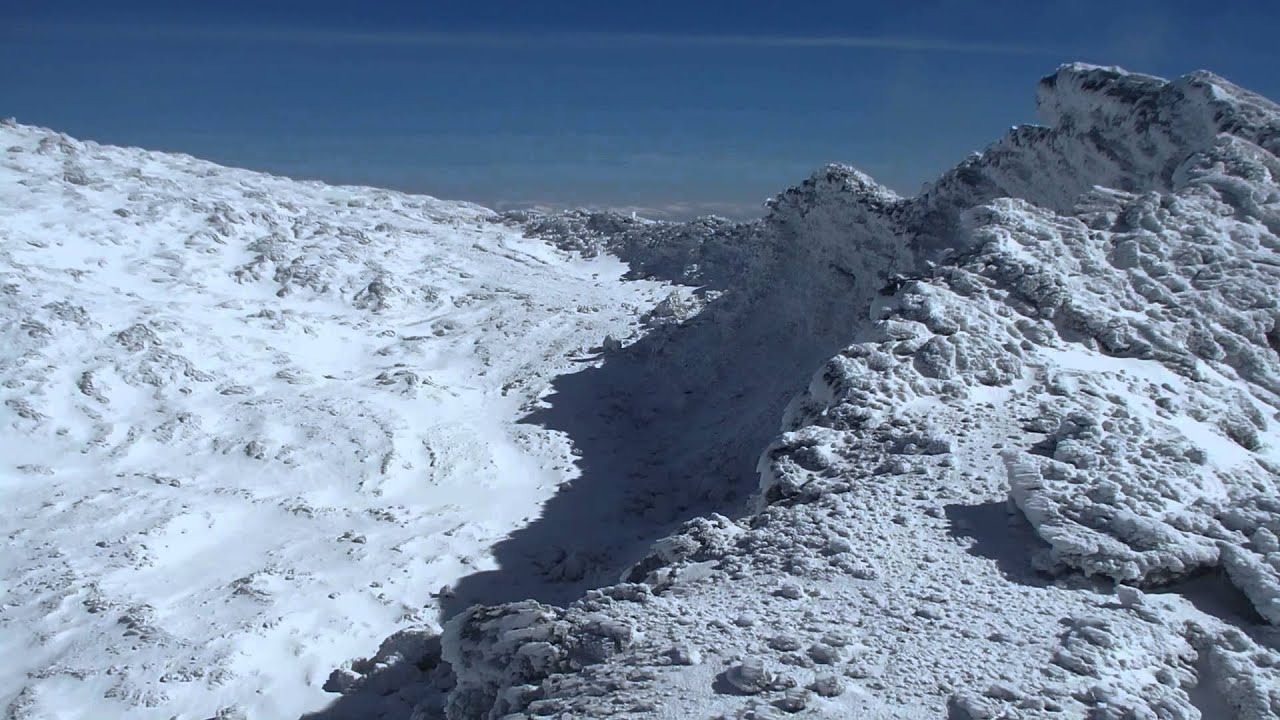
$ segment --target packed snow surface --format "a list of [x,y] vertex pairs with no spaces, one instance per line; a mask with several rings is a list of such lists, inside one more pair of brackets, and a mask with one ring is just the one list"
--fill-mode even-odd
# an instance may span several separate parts
[[372,190],[300,184],[175,157],[95,146],[29,127],[7,127],[3,192],[5,498],[4,697],[14,718],[98,716],[425,718],[1280,718],[1280,107],[1207,72],[1169,80],[1076,63],[1040,81],[1041,126],[1019,127],[909,199],[851,168],[833,165],[773,199],[760,222],[653,223],[609,213],[504,213]]

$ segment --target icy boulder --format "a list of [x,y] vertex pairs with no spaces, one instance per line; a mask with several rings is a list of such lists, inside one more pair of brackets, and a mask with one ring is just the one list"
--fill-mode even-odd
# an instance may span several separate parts
[[458,683],[449,696],[446,712],[449,720],[463,720],[471,718],[499,718],[524,710],[543,697],[539,684],[550,676],[602,662],[628,647],[634,640],[633,629],[625,623],[577,608],[566,610],[529,601],[499,606],[475,606],[447,623],[444,635],[444,659],[451,665]]
[[717,560],[729,552],[742,533],[742,529],[724,516],[714,515],[706,518],[697,518],[688,522],[680,531],[660,540],[654,544],[647,556],[623,573],[623,580],[629,582],[647,582],[657,584],[670,575],[669,567],[678,563],[699,563]]

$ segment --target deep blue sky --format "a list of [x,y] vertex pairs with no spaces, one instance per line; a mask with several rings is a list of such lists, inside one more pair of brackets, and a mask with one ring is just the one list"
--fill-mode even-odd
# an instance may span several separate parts
[[1034,120],[1034,82],[1062,62],[1077,59],[1169,76],[1204,67],[1273,98],[1280,97],[1280,1],[1082,0],[1062,4],[1028,0],[860,2],[574,1],[249,2],[0,0],[0,114],[98,141],[186,152],[224,163],[309,178],[379,185],[492,204],[611,205],[753,214],[764,199],[829,161],[851,162],[905,194],[1001,134],[1010,125]]

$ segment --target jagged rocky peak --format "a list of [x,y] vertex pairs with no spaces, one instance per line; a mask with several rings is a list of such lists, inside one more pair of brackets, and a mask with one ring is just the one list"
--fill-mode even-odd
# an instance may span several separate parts
[[800,184],[787,189],[770,200],[767,205],[770,210],[769,218],[783,223],[791,213],[803,215],[826,200],[836,199],[845,204],[862,206],[869,212],[888,214],[903,200],[898,194],[876,181],[872,177],[850,165],[833,163],[821,168]]
[[1002,197],[1019,198],[1059,213],[1071,214],[1078,200],[1098,185],[1126,192],[1174,191],[1199,177],[1195,167],[1220,161],[1233,173],[1257,172],[1259,167],[1274,167],[1280,128],[1280,113],[1274,103],[1207,72],[1195,72],[1173,81],[1113,68],[1074,63],[1063,66],[1038,84],[1037,103],[1043,125],[1020,125],[981,152],[965,160],[926,188],[904,208],[917,247],[934,253],[966,245],[959,217],[966,209]]
[[1115,125],[1118,119],[1126,118],[1138,112],[1153,112],[1157,95],[1167,85],[1167,81],[1159,77],[1126,71],[1117,67],[1105,67],[1079,63],[1062,65],[1055,73],[1042,77],[1037,89],[1037,106],[1041,120],[1047,125],[1062,128],[1077,126],[1086,130],[1095,126]]
[[931,210],[939,204],[964,205],[1001,196],[1025,197],[1039,204],[1069,210],[1071,203],[1097,183],[1131,191],[1172,189],[1174,168],[1194,154],[1210,149],[1224,133],[1274,151],[1280,132],[1280,111],[1274,103],[1206,71],[1196,71],[1173,81],[1116,68],[1072,63],[1041,79],[1036,101],[1043,125],[1015,126],[1005,137],[956,166],[917,198],[905,200],[851,166],[832,163],[770,201],[771,216],[782,216],[788,209],[802,211],[824,198],[854,199],[873,210],[889,214],[911,209]]
[[1100,128],[1126,129],[1147,132],[1154,123],[1175,136],[1182,151],[1193,152],[1212,142],[1219,133],[1228,133],[1259,144],[1274,152],[1280,129],[1280,108],[1273,102],[1234,84],[1211,72],[1200,70],[1171,81],[1152,76],[1129,72],[1116,67],[1103,67],[1076,63],[1062,66],[1057,72],[1042,79],[1038,89],[1039,112],[1044,123],[1061,128],[1077,128],[1084,132]]

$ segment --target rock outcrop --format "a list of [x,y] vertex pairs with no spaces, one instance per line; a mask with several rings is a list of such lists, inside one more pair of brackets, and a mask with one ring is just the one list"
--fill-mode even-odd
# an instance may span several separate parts
[[[1173,81],[1077,63],[1041,80],[1038,101],[1045,126],[1019,127],[912,198],[900,198],[852,168],[832,166],[776,198],[760,223],[651,224],[608,216],[508,217],[561,245],[615,251],[646,273],[717,287],[717,320],[730,323],[774,307],[806,337],[847,338],[782,414],[783,430],[761,455],[755,505],[739,519],[694,519],[621,576],[650,589],[643,602],[602,602],[616,587],[582,601],[638,637],[626,650],[579,669],[559,665],[483,679],[485,703],[450,704],[449,717],[581,716],[685,717],[689,708],[726,717],[769,717],[803,710],[814,717],[1221,717],[1280,718],[1280,662],[1274,626],[1280,615],[1280,245],[1280,107],[1203,71]],[[482,659],[498,608],[474,609],[454,620],[444,646],[466,661],[453,669],[465,688],[499,656]],[[654,668],[644,687],[608,685],[630,667]]]

